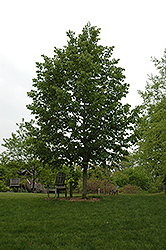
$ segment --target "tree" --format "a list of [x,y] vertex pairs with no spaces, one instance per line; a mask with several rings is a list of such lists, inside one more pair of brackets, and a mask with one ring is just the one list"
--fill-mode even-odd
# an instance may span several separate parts
[[146,118],[143,123],[145,125],[142,129],[142,139],[139,144],[139,154],[141,161],[140,161],[143,166],[151,172],[153,176],[158,176],[162,175],[164,179],[166,175],[166,98],[163,98],[163,99],[150,109]]
[[17,175],[17,173],[21,172],[26,169],[30,171],[32,173],[33,179],[33,184],[34,182],[36,177],[41,168],[41,164],[38,159],[34,142],[34,138],[31,137],[29,131],[27,128],[28,125],[28,128],[34,124],[33,120],[27,123],[23,121],[25,120],[23,118],[21,124],[16,124],[18,128],[16,131],[16,133],[12,133],[12,134],[11,138],[9,138],[3,139],[4,143],[2,144],[6,149],[1,153],[0,158],[1,164],[7,168],[8,172],[8,177],[13,177]]
[[162,100],[166,95],[166,48],[164,51],[164,55],[160,60],[154,57],[153,59],[152,57],[152,62],[153,62],[158,72],[159,73],[154,76],[153,74],[149,75],[148,74],[148,79],[147,83],[145,87],[145,91],[138,91],[143,100],[142,107],[145,112],[146,109],[146,111],[154,105]]
[[164,56],[159,60],[155,58],[152,60],[154,63],[159,73],[155,76],[151,75],[147,84],[144,91],[138,91],[143,99],[143,103],[141,107],[142,109],[142,121],[138,128],[141,135],[141,139],[139,143],[139,163],[145,167],[152,175],[156,180],[159,176],[164,179],[166,176],[166,49],[164,52]]
[[5,139],[3,138],[4,143],[1,145],[7,149],[5,150],[4,150],[1,156],[1,160],[6,162],[7,163],[13,161],[15,161],[25,163],[30,159],[32,160],[33,157],[28,153],[27,137],[25,131],[24,123],[24,119],[23,118],[22,123],[18,124],[16,124],[18,128],[15,133],[12,132],[11,138],[7,138]]
[[131,112],[129,104],[122,105],[121,99],[128,93],[129,84],[124,82],[125,77],[123,73],[124,69],[117,66],[119,60],[112,59],[113,47],[105,47],[98,44],[100,31],[97,27],[91,26],[89,22],[83,29],[81,34],[76,37],[74,32],[71,31],[67,32],[68,41],[66,46],[61,49],[55,47],[53,59],[43,55],[44,62],[37,64],[37,78],[33,79],[33,89],[27,95],[32,98],[32,103],[27,106],[35,117],[37,125],[39,129],[39,136],[43,146],[48,150],[48,154],[56,160],[66,164],[72,165],[73,161],[83,167],[83,196],[86,197],[87,179],[87,171],[89,164],[93,163],[97,164],[106,163],[109,156],[115,160],[123,158],[127,153],[127,149],[130,145],[132,125],[134,122],[134,113]]

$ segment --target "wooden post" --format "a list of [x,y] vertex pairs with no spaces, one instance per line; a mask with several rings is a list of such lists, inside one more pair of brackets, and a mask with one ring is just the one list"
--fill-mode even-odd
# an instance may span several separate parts
[[47,197],[49,200],[49,185],[47,185],[47,191],[48,197]]
[[73,195],[71,194],[73,194],[72,183],[71,181],[70,183],[70,197],[71,199]]

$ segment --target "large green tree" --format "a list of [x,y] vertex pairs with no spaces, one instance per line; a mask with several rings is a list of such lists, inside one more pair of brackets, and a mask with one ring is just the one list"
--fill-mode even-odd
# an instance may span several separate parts
[[32,103],[27,106],[35,117],[38,130],[38,136],[40,141],[43,146],[54,159],[58,159],[67,164],[77,163],[82,166],[83,172],[83,196],[86,197],[87,177],[87,170],[90,163],[102,164],[106,164],[108,157],[116,161],[127,154],[127,148],[130,146],[132,125],[134,121],[134,111],[131,115],[129,104],[122,105],[122,99],[128,92],[129,84],[125,83],[124,69],[118,66],[118,60],[112,58],[113,47],[105,47],[98,44],[100,31],[97,27],[91,26],[89,22],[83,29],[81,34],[77,36],[71,31],[67,32],[68,41],[66,46],[61,49],[55,47],[54,54],[52,58],[43,55],[43,62],[37,64],[37,76],[33,81],[33,88],[27,95],[32,98]]
[[142,121],[139,126],[139,130],[141,135],[141,139],[139,143],[139,163],[143,165],[147,170],[151,172],[154,177],[158,178],[158,176],[162,177],[164,181],[166,177],[166,49],[164,52],[164,56],[159,60],[155,58],[152,60],[156,67],[158,73],[154,77],[153,75],[149,76],[149,79],[145,88],[145,91],[139,92],[143,98],[142,111]]

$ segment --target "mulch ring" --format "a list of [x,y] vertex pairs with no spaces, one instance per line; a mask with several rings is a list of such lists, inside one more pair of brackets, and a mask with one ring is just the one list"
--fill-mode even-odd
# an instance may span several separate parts
[[[85,199],[78,197],[75,197],[71,198],[58,198],[56,199],[61,200],[75,202],[77,201],[78,202],[84,201],[89,202],[101,201],[100,200],[99,198],[89,198]],[[48,198],[44,200],[47,200],[54,199],[55,201],[55,198],[50,198],[48,199]]]

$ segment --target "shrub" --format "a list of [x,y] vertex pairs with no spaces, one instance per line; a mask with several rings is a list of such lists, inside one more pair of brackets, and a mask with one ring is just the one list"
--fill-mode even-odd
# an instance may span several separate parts
[[0,192],[5,192],[10,191],[10,188],[6,186],[3,182],[3,181],[0,180]]
[[97,193],[98,192],[98,188],[101,188],[102,184],[102,181],[94,177],[91,177],[87,182],[87,191],[90,193]]
[[148,190],[149,187],[152,182],[152,179],[151,175],[147,174],[141,167],[136,167],[134,168],[126,168],[121,171],[118,171],[114,172],[111,178],[113,182],[115,182],[118,186],[122,187],[129,184],[135,186],[137,186],[144,190]]
[[115,188],[115,187],[109,179],[99,180],[99,179],[95,177],[91,177],[87,182],[87,191],[90,193],[98,193],[98,188],[100,188],[100,192],[104,194],[109,193],[110,193],[111,190]]
[[115,185],[113,184],[111,180],[107,179],[105,179],[102,181],[101,192],[104,194],[109,193],[110,195],[111,190],[115,189]]
[[148,190],[149,193],[158,193],[163,190],[163,187],[161,185],[159,186],[155,183],[151,183],[151,184]]
[[120,192],[127,194],[136,194],[141,193],[142,189],[141,191],[141,188],[137,187],[138,186],[127,184],[129,185],[126,185],[123,187],[119,189],[119,193]]

